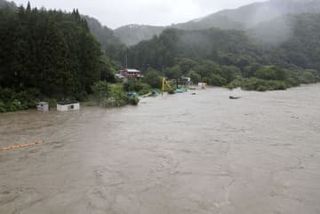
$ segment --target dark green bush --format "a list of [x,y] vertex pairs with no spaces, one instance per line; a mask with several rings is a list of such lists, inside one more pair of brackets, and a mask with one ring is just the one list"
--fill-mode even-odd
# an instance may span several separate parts
[[95,98],[97,103],[100,105],[104,100],[110,96],[110,89],[108,83],[104,81],[98,81],[100,82],[96,82],[92,87],[93,94]]
[[228,85],[228,88],[235,88],[240,87],[245,90],[256,91],[260,91],[279,90],[286,90],[288,87],[287,83],[283,81],[275,80],[264,80],[255,78],[251,78],[247,79],[237,79],[232,82]]
[[107,97],[104,101],[104,106],[107,107],[120,107],[128,104],[128,101],[129,99],[123,87],[123,85],[119,84],[114,84],[110,86],[110,92],[109,97]]
[[188,75],[191,79],[191,81],[195,84],[199,83],[200,81],[201,83],[201,78],[200,74],[199,74],[195,71],[191,70],[188,74]]
[[132,105],[138,105],[139,101],[140,101],[138,97],[136,96],[132,96],[128,98],[128,103]]
[[218,74],[211,74],[208,80],[208,84],[214,86],[224,86],[227,82],[223,77]]
[[316,72],[312,70],[304,70],[300,76],[299,76],[300,78],[299,79],[301,83],[305,84],[314,83],[318,81],[316,76]]
[[0,101],[0,113],[7,112],[7,109],[5,103],[2,101]]
[[160,89],[161,87],[162,78],[159,71],[157,71],[153,69],[148,69],[145,75],[144,74],[143,82],[149,85],[153,88]]
[[1,89],[0,87],[0,112],[7,112],[23,110],[36,107],[36,105],[39,101],[38,97],[40,97],[40,95],[39,91],[34,89],[30,89],[23,91],[17,92],[12,89]]
[[170,95],[175,94],[175,89],[174,88],[170,88],[168,91],[168,94],[172,94]]
[[255,72],[255,77],[259,79],[268,80],[280,80],[285,81],[287,78],[287,74],[285,70],[277,67],[275,66],[266,66],[257,70],[256,74]]
[[129,81],[125,82],[123,86],[125,91],[128,92],[136,92],[140,95],[143,95],[149,93],[151,89],[150,85],[147,84],[142,82],[139,80],[127,80]]

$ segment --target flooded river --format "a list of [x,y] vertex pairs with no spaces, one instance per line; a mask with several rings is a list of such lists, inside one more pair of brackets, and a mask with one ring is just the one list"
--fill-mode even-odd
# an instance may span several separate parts
[[[60,113],[56,112],[43,113],[34,111],[0,114],[0,148],[44,140],[44,144],[12,151],[0,152],[0,214],[7,214],[63,214],[198,214],[296,214],[320,214],[320,85],[310,85],[283,91],[262,93],[241,91],[233,92],[223,89],[211,89],[200,91],[194,97],[189,93],[146,99],[142,101],[138,107],[130,107],[109,110],[89,107],[83,109],[79,112]],[[229,100],[230,95],[243,96],[238,100]]]

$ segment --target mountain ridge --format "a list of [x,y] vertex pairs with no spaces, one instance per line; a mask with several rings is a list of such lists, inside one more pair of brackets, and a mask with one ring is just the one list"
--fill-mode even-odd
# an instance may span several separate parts
[[[290,14],[315,13],[320,13],[320,1],[314,0],[268,0],[270,1],[257,2],[242,6],[235,9],[225,9],[209,15],[183,23],[176,24],[168,26],[163,26],[162,30],[169,28],[174,28],[186,30],[196,30],[209,29],[215,27],[222,29],[248,30],[256,26],[260,23],[266,22]],[[153,34],[151,29],[149,33],[146,25],[143,29],[143,33],[136,31],[131,31],[129,25],[114,29],[116,33],[120,28],[123,35],[115,34],[119,37],[121,41],[130,46],[138,43],[141,41],[151,39],[154,35],[159,35],[159,31]],[[126,43],[132,39],[130,37],[134,38],[135,43],[132,42]],[[148,26],[152,28],[157,26]],[[143,35],[148,35],[147,37],[143,37]],[[139,33],[139,36],[135,35]],[[161,27],[156,27],[160,29]]]

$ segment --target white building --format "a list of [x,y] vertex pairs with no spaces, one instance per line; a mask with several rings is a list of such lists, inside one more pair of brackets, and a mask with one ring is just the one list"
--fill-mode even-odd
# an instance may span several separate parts
[[40,111],[46,112],[49,111],[49,104],[46,102],[39,102],[37,106],[37,110]]
[[80,103],[78,102],[61,102],[57,104],[57,111],[63,111],[61,112],[69,111],[73,111],[80,110]]

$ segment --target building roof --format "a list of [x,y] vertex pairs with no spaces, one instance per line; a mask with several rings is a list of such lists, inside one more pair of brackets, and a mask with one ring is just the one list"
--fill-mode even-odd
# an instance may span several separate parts
[[78,104],[79,102],[78,101],[70,100],[63,100],[65,101],[61,101],[56,104],[61,105],[67,105]]
[[136,73],[140,73],[140,71],[136,69],[126,69],[127,72]]

